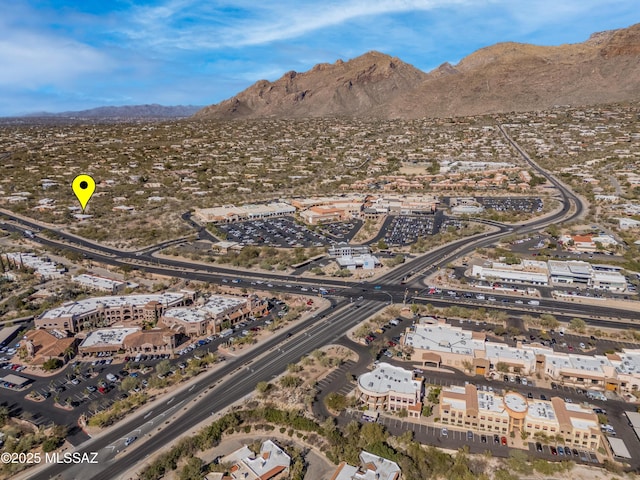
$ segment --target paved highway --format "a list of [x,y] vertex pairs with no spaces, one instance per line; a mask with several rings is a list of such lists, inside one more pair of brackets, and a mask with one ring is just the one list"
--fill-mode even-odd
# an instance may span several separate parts
[[[286,370],[287,364],[299,361],[301,357],[326,344],[334,342],[350,329],[379,310],[383,304],[378,301],[366,301],[357,309],[355,304],[343,302],[336,307],[338,311],[332,316],[319,316],[297,326],[292,332],[298,332],[291,338],[276,337],[260,345],[248,355],[231,362],[209,378],[200,380],[196,384],[196,388],[183,390],[154,408],[152,417],[137,416],[126,420],[113,430],[82,445],[77,451],[83,452],[99,452],[97,465],[70,466],[66,465],[53,465],[29,476],[30,479],[43,480],[59,475],[63,479],[89,478],[93,480],[112,479],[132,466],[142,461],[149,455],[164,447],[179,435],[211,417],[212,412],[217,412],[248,395],[259,381],[269,381]],[[145,425],[153,422],[153,427],[163,424],[174,412],[177,404],[186,409],[177,421],[139,442],[131,445],[126,456],[117,456],[117,450],[124,447],[123,440],[127,437],[145,431]],[[187,405],[201,394],[205,395],[195,404]],[[255,357],[265,353],[259,361],[254,362]]]
[[[460,240],[403,265],[376,281],[383,288],[371,290],[351,283],[348,289],[345,281],[324,279],[310,283],[330,287],[344,287],[343,294],[352,298],[356,295],[366,297],[353,303],[341,302],[344,308],[331,315],[311,319],[295,327],[296,336],[290,339],[275,337],[261,345],[252,354],[252,359],[264,352],[265,357],[255,364],[243,357],[230,363],[211,376],[208,381],[200,380],[193,389],[184,390],[154,409],[154,418],[137,416],[124,421],[110,432],[83,445],[79,452],[99,452],[100,464],[87,466],[52,465],[29,478],[43,479],[58,475],[62,478],[78,478],[89,476],[97,480],[115,478],[130,467],[140,463],[149,455],[164,447],[179,434],[187,431],[217,412],[253,391],[257,382],[268,381],[285,370],[287,364],[298,361],[302,356],[325,344],[334,342],[350,328],[376,312],[389,300],[397,301],[405,295],[405,288],[422,288],[422,278],[455,258],[469,253],[477,248],[493,244],[500,238],[513,233],[522,234],[538,230],[552,224],[577,218],[582,214],[584,207],[580,199],[562,184],[538,167],[516,143],[499,127],[506,138],[531,166],[558,188],[564,203],[563,208],[555,214],[517,227],[495,225],[498,231]],[[221,281],[222,277],[258,279],[288,281],[288,276],[241,274],[234,270],[154,257],[144,252],[124,252],[99,245],[74,236],[56,232],[68,242],[62,245],[41,236],[33,239],[45,245],[73,250],[101,262],[114,265],[129,265],[153,273],[210,282]],[[128,447],[129,452],[123,456],[115,456],[119,447],[123,447],[123,439],[135,432],[145,435],[150,428],[161,423],[176,410],[178,405],[186,410],[177,422]],[[40,225],[4,212],[8,219],[36,230],[41,229]],[[556,310],[585,311],[576,305],[563,306],[563,302],[554,302],[548,306]],[[202,393],[203,397],[195,408],[186,408],[187,404]],[[428,299],[433,303],[453,303],[453,299]],[[410,276],[407,286],[397,285],[401,280]],[[309,283],[297,278],[295,283]],[[576,207],[571,213],[571,201]]]

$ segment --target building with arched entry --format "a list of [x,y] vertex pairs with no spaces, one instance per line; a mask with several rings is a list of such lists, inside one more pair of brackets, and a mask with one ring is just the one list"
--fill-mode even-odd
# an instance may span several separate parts
[[123,324],[129,322],[148,322],[155,323],[167,308],[186,305],[192,302],[195,296],[195,292],[187,291],[179,292],[166,292],[162,294],[154,294],[96,297],[66,303],[59,307],[47,311],[35,319],[35,327],[50,330],[59,330],[76,333],[82,330],[90,330],[100,327],[106,327],[116,324]]

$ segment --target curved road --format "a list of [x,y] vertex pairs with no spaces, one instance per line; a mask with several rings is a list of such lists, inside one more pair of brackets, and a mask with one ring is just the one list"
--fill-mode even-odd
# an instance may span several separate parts
[[[383,288],[370,290],[368,282],[358,285],[338,280],[307,281],[296,278],[296,282],[341,289],[341,297],[352,297],[353,303],[343,299],[335,306],[339,308],[330,314],[312,318],[294,327],[292,339],[277,336],[258,346],[251,354],[252,359],[263,353],[259,363],[245,357],[236,359],[208,378],[197,382],[194,388],[181,391],[160,406],[154,408],[153,417],[135,416],[125,420],[111,431],[84,444],[76,452],[99,452],[99,464],[73,466],[62,464],[51,465],[28,477],[33,479],[90,477],[94,480],[112,479],[165,446],[180,434],[194,427],[215,413],[252,392],[257,382],[270,380],[285,370],[286,366],[319,347],[337,340],[351,328],[374,313],[390,300],[402,301],[407,289],[423,288],[419,280],[422,276],[458,257],[513,233],[524,234],[563,221],[575,219],[585,210],[582,201],[565,186],[537,166],[519,146],[498,126],[506,138],[532,167],[557,187],[563,199],[563,208],[554,215],[519,226],[498,225],[497,232],[459,240],[405,264],[375,281]],[[289,276],[244,274],[234,270],[167,259],[156,258],[144,252],[124,252],[95,244],[71,235],[56,232],[70,243],[61,244],[39,236],[35,240],[46,245],[73,250],[112,265],[127,265],[154,273],[195,280],[220,281],[224,277],[288,281]],[[147,431],[178,411],[178,405],[183,413],[169,428],[162,428],[148,437]],[[116,456],[117,450],[124,447],[123,440],[134,432],[144,433],[145,437],[132,445],[124,455]],[[577,306],[549,300],[549,307],[555,310],[568,310],[570,314]],[[36,223],[4,213],[5,217],[34,229],[41,229]],[[461,303],[460,299],[429,299],[430,303],[439,304]],[[421,274],[418,278],[413,277],[407,286],[398,285],[400,280],[416,272]],[[201,399],[190,409],[186,405],[201,395]],[[281,284],[272,288],[287,291]],[[355,300],[355,295],[364,296],[362,300]],[[570,202],[574,203],[575,211],[571,212]]]

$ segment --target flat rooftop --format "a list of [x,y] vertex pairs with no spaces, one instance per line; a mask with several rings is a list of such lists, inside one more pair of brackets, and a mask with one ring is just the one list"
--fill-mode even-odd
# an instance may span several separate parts
[[479,409],[491,412],[495,414],[503,414],[508,415],[505,410],[503,401],[502,397],[494,395],[492,392],[478,391],[478,403]]
[[73,276],[72,281],[94,288],[109,290],[125,285],[125,282],[115,280],[104,277],[86,274],[80,274],[82,275]]
[[615,362],[615,366],[617,371],[621,373],[630,374],[636,374],[640,372],[640,350],[636,349],[633,350],[629,349],[623,349],[623,352],[617,355],[621,358],[621,362]]
[[201,308],[208,312],[213,316],[217,316],[219,315],[235,309],[246,304],[247,300],[243,298],[224,296],[211,296],[207,302]]
[[98,346],[114,346],[121,345],[123,342],[125,337],[140,330],[140,328],[135,327],[133,328],[116,328],[97,330],[89,333],[79,346],[87,348]]
[[555,421],[556,417],[555,411],[550,401],[536,400],[529,403],[527,415],[535,419],[539,419],[551,421]]
[[358,382],[362,389],[383,394],[392,391],[401,393],[414,394],[419,391],[421,387],[421,383],[417,380],[413,380],[413,373],[410,371],[384,362],[377,365],[373,371],[364,373],[359,377]]
[[472,355],[474,350],[484,350],[485,346],[484,340],[478,339],[474,339],[471,331],[462,330],[460,327],[456,327],[446,324],[417,324],[413,332],[407,332],[405,335],[405,344],[419,349],[426,350],[455,353],[465,355]]
[[[575,428],[583,430],[587,430],[591,428],[597,429],[599,425],[596,415],[594,414],[592,410],[586,409],[577,404],[571,403],[565,403],[565,407],[570,417],[571,424]],[[571,413],[590,414],[593,418],[589,419],[575,416]]]
[[205,320],[210,317],[210,314],[205,310],[201,308],[177,307],[168,309],[164,313],[162,317],[175,318],[184,322],[193,323],[197,323]]
[[132,295],[124,296],[106,296],[90,298],[73,302],[69,302],[61,306],[47,311],[42,314],[40,318],[45,319],[55,319],[61,317],[69,317],[88,314],[102,307],[107,308],[117,308],[126,306],[137,307],[141,307],[150,302],[155,301],[166,306],[171,306],[176,304],[184,299],[184,294],[173,292],[168,292],[161,294]]
[[546,363],[555,367],[567,370],[572,370],[583,371],[591,373],[598,373],[603,372],[604,367],[609,367],[613,365],[605,356],[593,356],[573,354],[554,353],[554,354],[546,354]]
[[513,412],[524,412],[527,410],[528,406],[526,398],[521,395],[521,394],[513,392],[509,392],[504,395],[503,400],[504,404]]
[[511,347],[503,343],[491,342],[485,342],[486,356],[489,359],[493,361],[508,360],[519,360],[528,363],[535,362],[535,352],[530,350],[515,347]]

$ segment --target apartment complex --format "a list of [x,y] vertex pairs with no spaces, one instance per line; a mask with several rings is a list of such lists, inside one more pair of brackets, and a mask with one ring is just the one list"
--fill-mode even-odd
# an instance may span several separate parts
[[358,399],[365,404],[369,410],[379,410],[394,411],[407,410],[409,417],[418,417],[422,414],[423,378],[415,375],[411,371],[382,362],[378,364],[373,371],[362,374],[358,379]]
[[59,307],[46,311],[35,319],[35,327],[50,330],[56,329],[73,333],[83,330],[99,327],[105,327],[119,323],[148,321],[153,322],[159,319],[163,312],[168,308],[186,305],[192,301],[196,292],[186,291],[158,294],[95,297],[66,303]]
[[509,392],[502,396],[490,391],[478,390],[475,385],[469,384],[463,387],[457,386],[443,388],[439,402],[439,411],[440,419],[443,424],[501,435],[528,433],[535,438],[535,434],[539,433],[551,437],[561,436],[568,446],[596,450],[601,446],[602,440],[597,414],[576,404],[567,404],[561,398],[553,397],[550,401],[536,400],[529,400],[518,392]]

